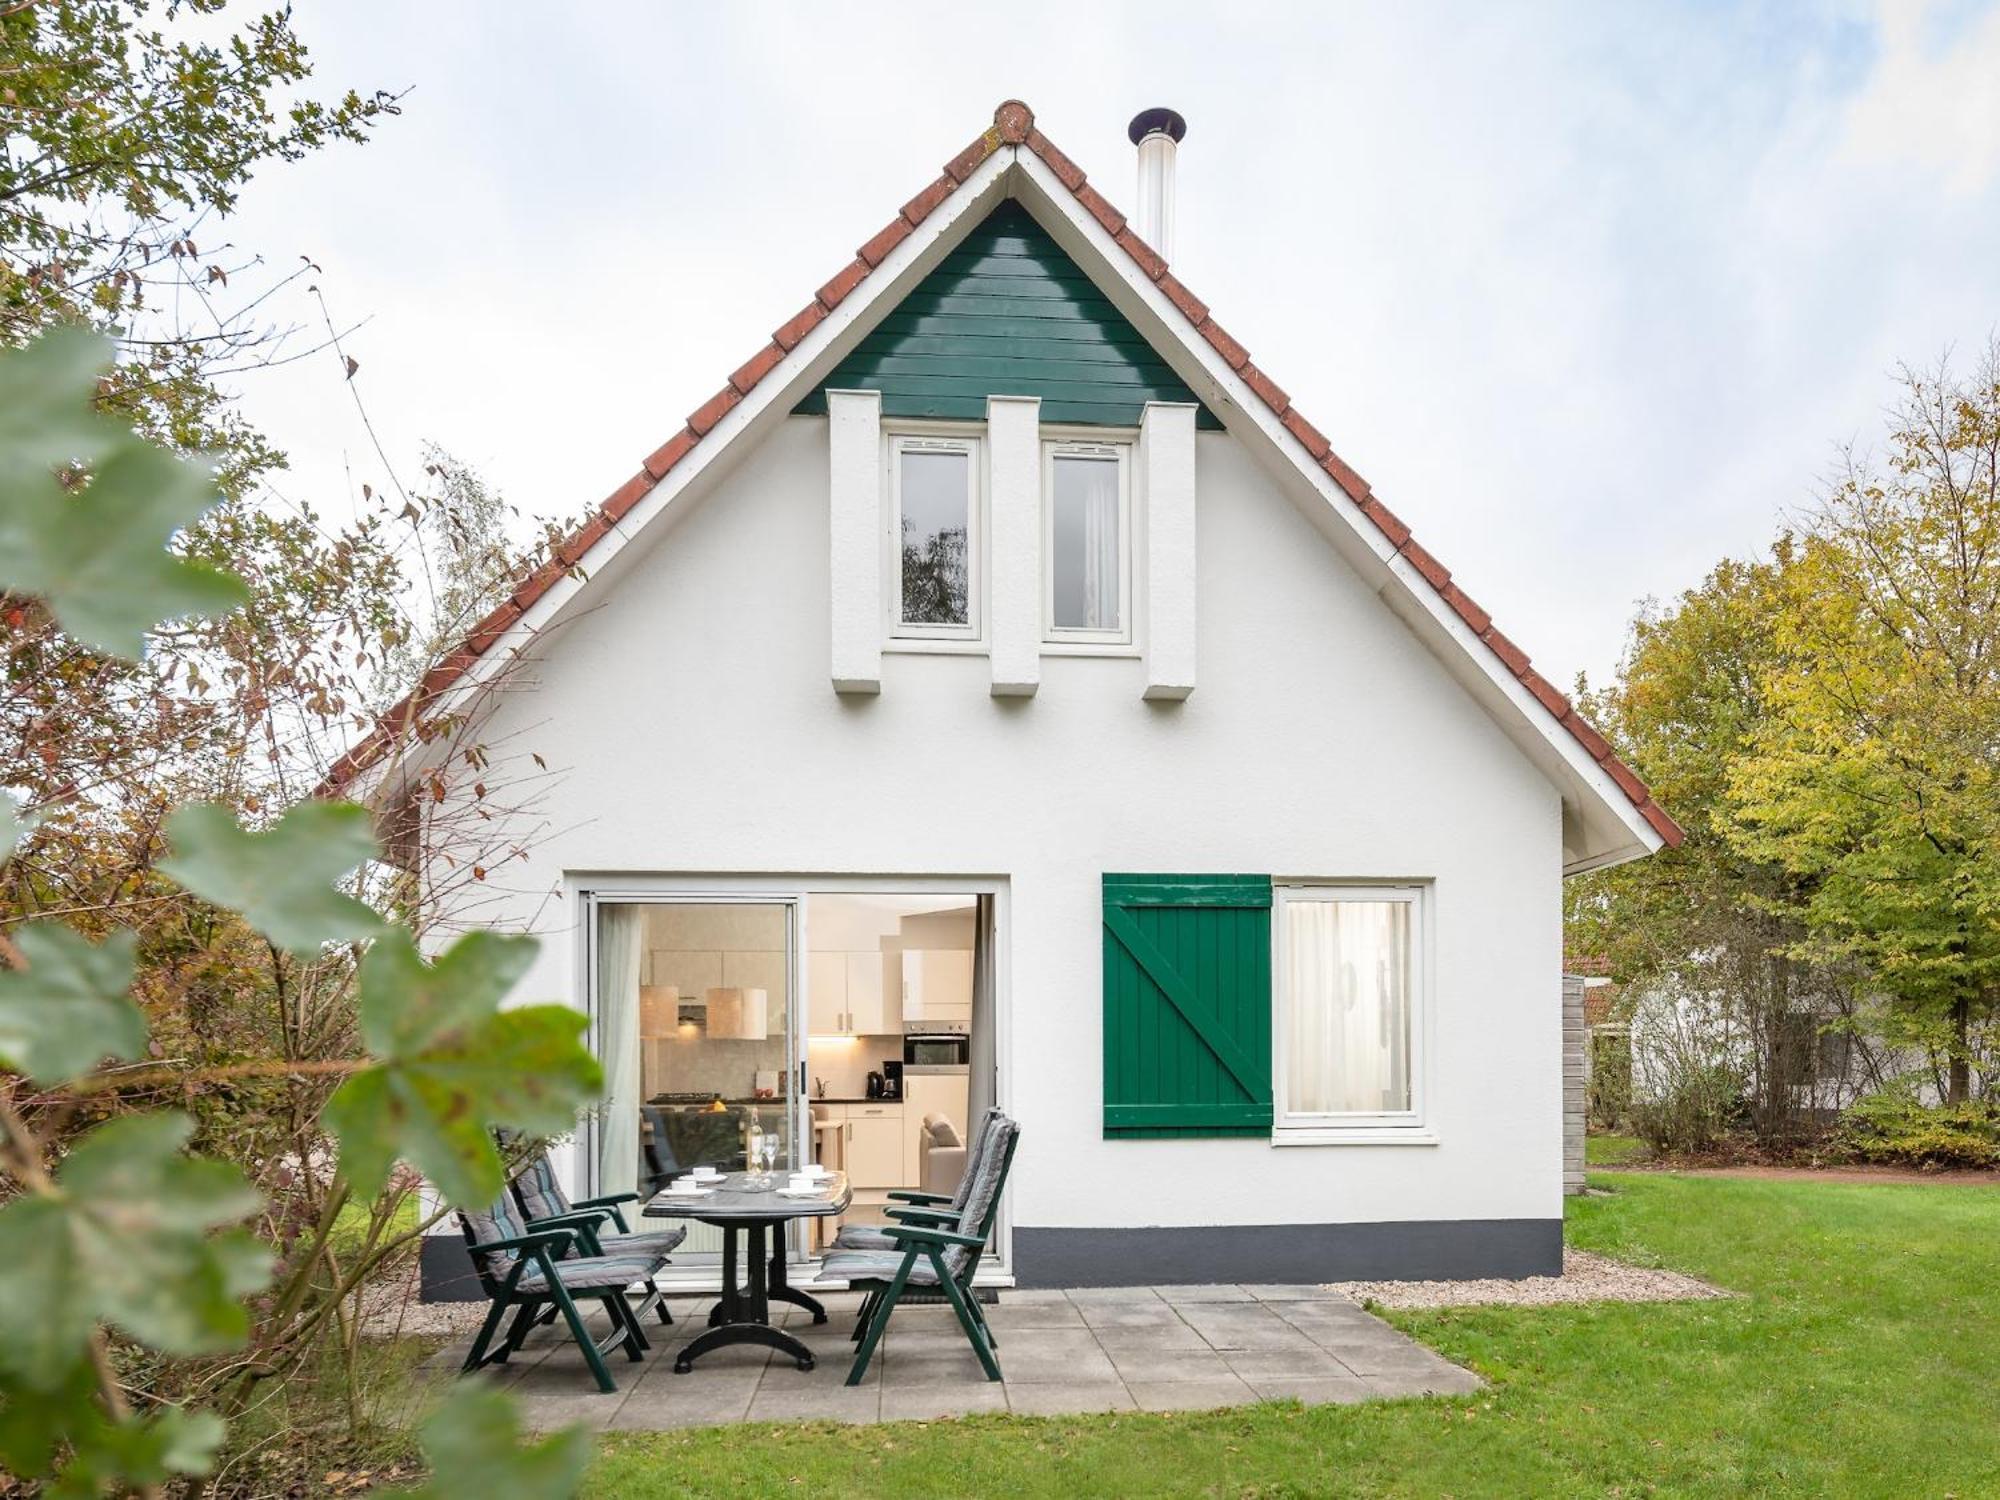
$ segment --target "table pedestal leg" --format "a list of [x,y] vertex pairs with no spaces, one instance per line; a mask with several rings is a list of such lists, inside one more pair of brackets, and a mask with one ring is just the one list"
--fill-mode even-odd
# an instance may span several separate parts
[[[814,1368],[816,1361],[812,1351],[798,1339],[768,1323],[773,1275],[785,1300],[795,1301],[804,1294],[793,1293],[783,1282],[781,1221],[751,1221],[741,1226],[747,1230],[746,1263],[748,1285],[738,1290],[735,1281],[735,1223],[724,1224],[725,1241],[723,1282],[724,1294],[710,1320],[713,1325],[678,1351],[674,1365],[676,1373],[690,1373],[695,1360],[713,1349],[736,1344],[759,1344],[791,1357],[803,1372]],[[775,1257],[769,1249],[769,1239],[775,1237],[781,1248]],[[822,1311],[815,1320],[825,1321]]]
[[824,1307],[817,1299],[802,1291],[791,1287],[788,1282],[787,1253],[783,1234],[776,1234],[769,1264],[769,1297],[773,1300],[786,1302],[811,1311],[815,1325],[825,1324],[829,1319]]

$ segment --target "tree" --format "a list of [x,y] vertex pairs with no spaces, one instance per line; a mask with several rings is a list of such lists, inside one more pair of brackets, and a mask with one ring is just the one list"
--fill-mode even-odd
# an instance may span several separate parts
[[1795,907],[1817,956],[1858,960],[1887,998],[1897,1032],[1944,1058],[1947,1102],[1962,1103],[1971,1094],[1976,1028],[2000,1007],[2000,473],[2000,344],[1994,344],[1971,375],[1905,370],[1884,463],[1853,451],[1806,521],[1804,546],[1771,619],[1778,657],[1763,681],[1770,705],[1728,777],[1733,846],[1808,883]]
[[1764,684],[1780,659],[1769,624],[1797,558],[1793,543],[1782,538],[1767,561],[1724,561],[1666,611],[1648,610],[1637,618],[1614,684],[1583,696],[1590,716],[1624,753],[1687,832],[1681,847],[1567,883],[1567,944],[1571,953],[1600,959],[1628,996],[1655,993],[1703,1021],[1677,1055],[1699,1056],[1701,1068],[1735,1068],[1755,1132],[1767,1141],[1794,1135],[1799,1127],[1797,1085],[1810,1081],[1811,1054],[1800,1049],[1795,1016],[1837,1010],[1847,999],[1841,975],[1794,955],[1806,931],[1795,912],[1806,884],[1777,860],[1744,850],[1730,837],[1729,775],[1769,713]]
[[[535,939],[474,932],[425,963],[412,940],[338,885],[378,851],[363,807],[307,801],[262,828],[243,828],[227,806],[182,806],[161,828],[170,857],[150,861],[149,882],[174,908],[207,966],[254,942],[267,952],[285,1045],[278,1055],[227,1060],[149,1053],[154,1029],[131,993],[144,980],[139,936],[121,930],[99,941],[62,918],[16,921],[0,934],[0,1467],[60,1494],[92,1495],[114,1486],[156,1496],[168,1482],[206,1473],[253,1388],[298,1368],[336,1332],[350,1359],[349,1296],[421,1227],[384,1233],[397,1160],[410,1161],[458,1206],[487,1206],[506,1181],[491,1128],[561,1131],[600,1087],[600,1068],[580,1042],[586,1018],[563,1005],[498,1008],[533,956]],[[140,442],[117,419],[91,409],[109,347],[72,329],[0,358],[0,591],[45,613],[61,633],[110,654],[191,616],[222,615],[246,592],[233,576],[168,552],[167,536],[204,497],[204,471]],[[486,1493],[499,1473],[524,1497],[567,1494],[589,1452],[582,1432],[563,1433],[516,1454],[512,1417],[489,1394],[451,1402],[426,1431],[441,1468],[428,1494]],[[199,1118],[235,1090],[264,1084],[289,1088],[288,1154],[220,1149],[238,1144]],[[292,1175],[291,1213],[273,1212],[239,1162]],[[0,797],[0,865],[10,862],[25,828],[12,803]],[[337,1234],[344,1209],[373,1203],[359,1244]],[[346,979],[349,1002],[309,1006],[305,990]],[[311,1049],[299,1021],[336,1023]],[[149,1106],[164,1091],[195,1111]]]

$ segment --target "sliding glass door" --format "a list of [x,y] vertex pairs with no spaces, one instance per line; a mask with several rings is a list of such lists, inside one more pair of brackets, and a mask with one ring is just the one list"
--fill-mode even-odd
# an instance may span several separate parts
[[[795,902],[787,899],[604,899],[591,899],[593,1037],[606,1073],[605,1097],[593,1136],[597,1192],[651,1194],[697,1165],[741,1172],[754,1145],[769,1140],[780,1172],[795,1164],[802,1125],[798,1107],[799,1047]],[[700,1265],[721,1249],[719,1232],[694,1225],[675,1265]]]

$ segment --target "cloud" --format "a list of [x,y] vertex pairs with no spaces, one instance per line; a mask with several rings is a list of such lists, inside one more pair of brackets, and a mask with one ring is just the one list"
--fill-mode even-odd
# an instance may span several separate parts
[[2000,169],[2000,5],[1949,18],[1930,0],[1883,0],[1879,7],[1880,55],[1866,86],[1847,111],[1842,154],[1848,161],[1871,166],[1914,167],[1936,176],[1948,191],[1965,196],[1985,191]]

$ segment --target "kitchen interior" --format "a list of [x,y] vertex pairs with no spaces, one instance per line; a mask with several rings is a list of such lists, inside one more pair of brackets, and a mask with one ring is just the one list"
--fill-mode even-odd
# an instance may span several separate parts
[[[637,969],[638,1190],[649,1194],[697,1165],[741,1171],[756,1143],[773,1141],[778,1170],[789,1169],[801,1122],[814,1160],[848,1174],[855,1202],[843,1221],[816,1221],[810,1253],[848,1221],[881,1222],[893,1189],[953,1190],[972,1111],[992,1100],[991,1012],[981,939],[986,898],[968,894],[822,892],[805,895],[798,969],[806,984],[805,1054],[799,1058],[787,951],[792,907],[776,902],[665,902],[616,908],[641,924],[624,943]],[[717,1231],[695,1224],[678,1260],[703,1259],[720,1245]],[[983,1053],[975,1088],[974,1051]],[[950,1129],[925,1126],[941,1117]]]

